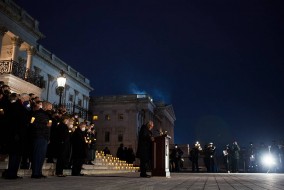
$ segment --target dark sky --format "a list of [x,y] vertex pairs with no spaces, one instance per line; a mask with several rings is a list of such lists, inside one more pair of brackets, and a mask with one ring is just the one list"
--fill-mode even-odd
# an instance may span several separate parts
[[265,142],[269,143],[273,140],[284,140],[284,17],[284,6],[283,0],[276,1],[264,0],[240,0],[236,1],[220,0],[215,1],[177,0],[145,0],[141,1],[127,0],[82,0],[78,1],[62,0],[15,0],[19,5],[40,22],[40,30],[46,35],[45,39],[39,41],[43,46],[91,80],[91,86],[95,89],[90,95],[117,95],[144,92],[149,94],[156,100],[161,100],[168,104],[172,104],[176,115],[175,130],[175,143],[187,143],[192,144],[199,139],[203,144],[210,141],[224,145],[236,140],[244,147],[251,141],[255,143]]

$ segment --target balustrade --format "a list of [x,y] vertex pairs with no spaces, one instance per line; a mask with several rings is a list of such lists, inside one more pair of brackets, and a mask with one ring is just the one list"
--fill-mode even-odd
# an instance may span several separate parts
[[0,63],[0,74],[11,74],[26,81],[39,87],[39,88],[43,88],[44,86],[44,81],[42,76],[41,76],[36,72],[26,68],[25,65],[26,64],[15,62],[17,61],[9,60],[1,60]]

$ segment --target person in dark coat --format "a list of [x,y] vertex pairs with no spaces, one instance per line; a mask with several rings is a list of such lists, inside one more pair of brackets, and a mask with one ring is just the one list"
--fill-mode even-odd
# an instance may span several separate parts
[[239,166],[238,168],[239,163],[239,159],[240,155],[239,157],[240,147],[238,145],[237,141],[234,141],[232,147],[231,146],[231,151],[232,155],[231,153],[232,167],[232,172],[234,173],[238,172]]
[[42,169],[46,155],[47,147],[50,135],[50,128],[52,124],[51,116],[50,116],[48,112],[52,110],[52,104],[49,102],[43,102],[43,108],[38,110],[33,113],[32,118],[31,125],[32,123],[32,130],[31,128],[32,134],[33,143],[32,160],[32,173],[31,178],[35,178],[38,179],[47,177],[42,174]]
[[206,145],[205,144],[204,151],[204,162],[207,169],[207,173],[208,172],[212,173],[216,171],[215,166],[215,155],[216,147],[212,144],[214,143],[210,143]]
[[139,133],[139,138],[138,142],[137,155],[136,153],[137,158],[140,158],[140,177],[151,177],[149,174],[148,176],[146,172],[147,170],[147,166],[149,166],[150,168],[152,156],[152,143],[154,140],[154,138],[151,131],[153,129],[154,125],[153,121],[149,121],[146,125],[142,125],[142,126]]
[[123,143],[121,143],[117,150],[116,157],[120,159],[118,160],[125,160],[125,154],[124,147]]
[[91,165],[95,165],[91,162],[94,161],[95,157],[96,143],[96,136],[94,128],[91,126],[89,126],[89,129],[87,131],[86,136],[88,143],[88,150],[86,164]]
[[[7,143],[8,139],[7,132],[8,134],[7,116],[7,111],[10,104],[10,102],[9,98],[10,92],[6,85],[3,84],[0,88],[0,154],[6,155],[8,153],[7,150]],[[1,88],[4,86],[6,86],[6,88]],[[0,82],[4,82],[2,81],[0,81]]]
[[190,151],[190,156],[192,164],[192,172],[199,172],[199,163],[198,165],[199,158],[199,154],[200,150],[198,146],[197,147],[196,143]]
[[85,161],[85,160],[87,157],[87,149],[88,147],[86,142],[85,135],[86,123],[83,122],[79,124],[79,125],[72,135],[71,137],[72,151],[72,159],[73,163],[72,168],[72,176],[81,176],[85,174],[81,174],[81,172],[82,166]]
[[225,168],[227,173],[230,173],[231,171],[231,147],[229,145],[228,143],[223,151],[224,161]]
[[24,142],[26,138],[26,132],[28,124],[29,113],[27,109],[24,107],[24,103],[28,101],[30,99],[29,98],[28,94],[21,94],[20,99],[21,100],[17,100],[17,94],[12,93],[10,96],[11,103],[8,108],[7,113],[7,123],[9,127],[7,137],[8,135],[8,146],[9,160],[8,169],[6,172],[4,177],[7,179],[16,179],[21,177],[17,176],[18,171],[24,149]]
[[133,150],[131,146],[129,148],[128,146],[127,153],[127,159],[126,160],[128,164],[133,164],[133,163],[135,160],[135,155]]
[[104,155],[111,154],[111,153],[108,147],[106,147],[103,149]]
[[70,121],[69,123],[70,118],[66,116],[64,116],[57,127],[57,130],[56,130],[58,134],[56,135],[55,144],[57,147],[57,154],[56,171],[56,175],[59,177],[65,177],[67,176],[63,174],[63,170],[66,164],[66,159],[68,152],[70,142],[70,138],[69,127]]

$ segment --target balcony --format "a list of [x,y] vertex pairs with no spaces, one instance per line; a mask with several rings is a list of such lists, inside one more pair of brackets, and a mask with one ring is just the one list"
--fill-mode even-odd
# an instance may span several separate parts
[[[90,120],[91,117],[92,119],[92,113],[86,109],[78,105],[76,105],[72,103],[65,103],[67,104],[62,104],[66,109],[67,113],[70,115],[78,114],[79,118],[81,118],[85,120]],[[58,104],[53,104],[53,106],[56,110],[57,109],[59,108]]]
[[17,61],[9,60],[0,60],[0,74],[11,74],[19,78],[36,86],[40,88],[43,88],[44,86],[44,82],[43,77],[36,72],[28,69],[25,66],[25,64],[16,62]]

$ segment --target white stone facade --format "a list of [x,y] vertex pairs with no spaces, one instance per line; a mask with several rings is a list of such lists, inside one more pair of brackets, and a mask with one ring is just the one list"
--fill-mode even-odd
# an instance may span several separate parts
[[[57,90],[57,83],[56,79],[60,75],[60,71],[63,70],[67,81],[62,97],[62,103],[65,104],[75,105],[86,110],[89,108],[89,94],[93,89],[90,85],[90,81],[78,72],[52,53],[50,52],[41,45],[36,42],[45,36],[38,29],[39,22],[30,16],[27,12],[17,5],[11,0],[0,1],[0,80],[9,85],[12,91],[18,93],[34,93],[42,99],[55,104],[59,104],[59,96]],[[34,85],[29,81],[27,76],[22,77],[17,77],[12,70],[15,69],[15,64],[23,64],[26,70],[35,73],[38,78],[42,81],[40,86]]]
[[112,155],[116,155],[117,149],[122,142],[125,147],[132,147],[135,153],[137,149],[138,135],[141,125],[152,119],[155,125],[152,131],[155,136],[157,136],[161,133],[166,133],[171,137],[170,144],[174,144],[174,125],[175,117],[173,109],[171,105],[167,105],[160,103],[155,103],[150,96],[144,95],[130,94],[132,95],[110,96],[104,96],[94,97],[93,103],[90,109],[93,109],[95,129],[97,133],[97,146],[98,150],[103,150],[107,146],[110,150]]

